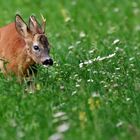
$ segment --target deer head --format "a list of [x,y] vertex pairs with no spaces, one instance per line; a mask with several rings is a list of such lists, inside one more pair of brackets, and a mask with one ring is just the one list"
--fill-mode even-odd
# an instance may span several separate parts
[[35,17],[36,16],[30,16],[29,20],[29,24],[27,25],[20,15],[17,14],[15,20],[15,25],[16,29],[19,34],[24,40],[26,44],[25,47],[26,51],[29,56],[35,63],[42,64],[45,66],[53,65],[53,61],[49,55],[50,50],[50,46],[47,38],[45,34],[45,29],[46,21],[43,17],[42,20],[42,24],[41,26]]

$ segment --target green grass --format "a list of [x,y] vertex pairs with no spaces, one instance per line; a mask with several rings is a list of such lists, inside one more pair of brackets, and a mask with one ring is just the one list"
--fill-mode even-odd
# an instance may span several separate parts
[[[74,0],[70,1],[62,0],[57,1],[55,0],[48,1],[38,0],[31,1],[27,0],[22,1],[18,0],[10,1],[1,0],[0,5],[0,25],[3,26],[8,23],[14,21],[15,12],[20,12],[26,21],[31,14],[35,14],[40,19],[40,12],[47,18],[47,25],[46,30],[49,40],[52,45],[51,54],[55,62],[54,66],[46,70],[40,66],[38,75],[35,79],[39,90],[34,94],[28,94],[24,93],[25,84],[20,85],[16,82],[15,77],[9,81],[0,73],[0,140],[55,140],[53,136],[57,133],[63,140],[138,140],[140,136],[140,51],[140,1],[116,0],[87,0]],[[65,132],[61,132],[60,128],[57,128],[65,123]],[[55,116],[62,112],[59,117]],[[118,38],[119,41],[115,43]]]

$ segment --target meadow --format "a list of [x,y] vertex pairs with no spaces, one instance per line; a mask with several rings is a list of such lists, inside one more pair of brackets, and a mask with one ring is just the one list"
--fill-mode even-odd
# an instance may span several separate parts
[[51,55],[55,62],[53,67],[46,69],[38,65],[39,72],[35,79],[37,90],[34,94],[28,94],[24,92],[27,83],[20,84],[16,82],[16,77],[13,76],[12,79],[5,78],[0,72],[0,140],[136,140],[140,139],[140,1],[116,0],[68,0],[36,0],[32,1],[26,0],[21,1],[19,0],[10,1],[0,0],[0,27],[14,21],[15,13],[20,13],[27,22],[29,17],[32,13],[40,20],[40,13],[43,14],[47,21],[46,31],[51,47]]

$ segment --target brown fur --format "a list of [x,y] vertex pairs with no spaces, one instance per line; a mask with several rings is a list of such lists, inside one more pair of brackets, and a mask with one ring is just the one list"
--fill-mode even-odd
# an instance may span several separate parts
[[35,66],[35,64],[40,64],[46,66],[51,65],[49,66],[53,65],[53,61],[49,55],[49,49],[50,51],[48,39],[45,34],[45,25],[46,20],[42,19],[42,27],[36,19],[35,16],[30,16],[29,20],[28,25],[26,23],[22,18],[21,16],[17,14],[15,18],[15,22],[12,23],[0,28],[0,68],[5,75],[10,74],[8,73],[13,73],[18,76],[18,78],[21,82],[21,77],[29,76],[31,78],[30,74],[32,74],[37,70],[31,66]]
[[0,66],[4,73],[14,72],[17,76],[22,76],[27,74],[27,70],[29,67],[31,65],[35,63],[28,55],[26,51],[25,46],[26,44],[24,40],[19,34],[16,30],[15,26],[15,22],[4,27],[0,28],[0,58],[1,58],[8,62],[5,63],[7,63],[5,69],[4,66],[4,62],[2,66]]

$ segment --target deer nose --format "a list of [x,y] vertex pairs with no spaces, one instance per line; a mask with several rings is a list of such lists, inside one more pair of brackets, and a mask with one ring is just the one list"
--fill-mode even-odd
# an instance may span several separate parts
[[53,65],[53,61],[50,57],[49,59],[46,59],[43,63],[43,65],[48,65],[52,66]]

